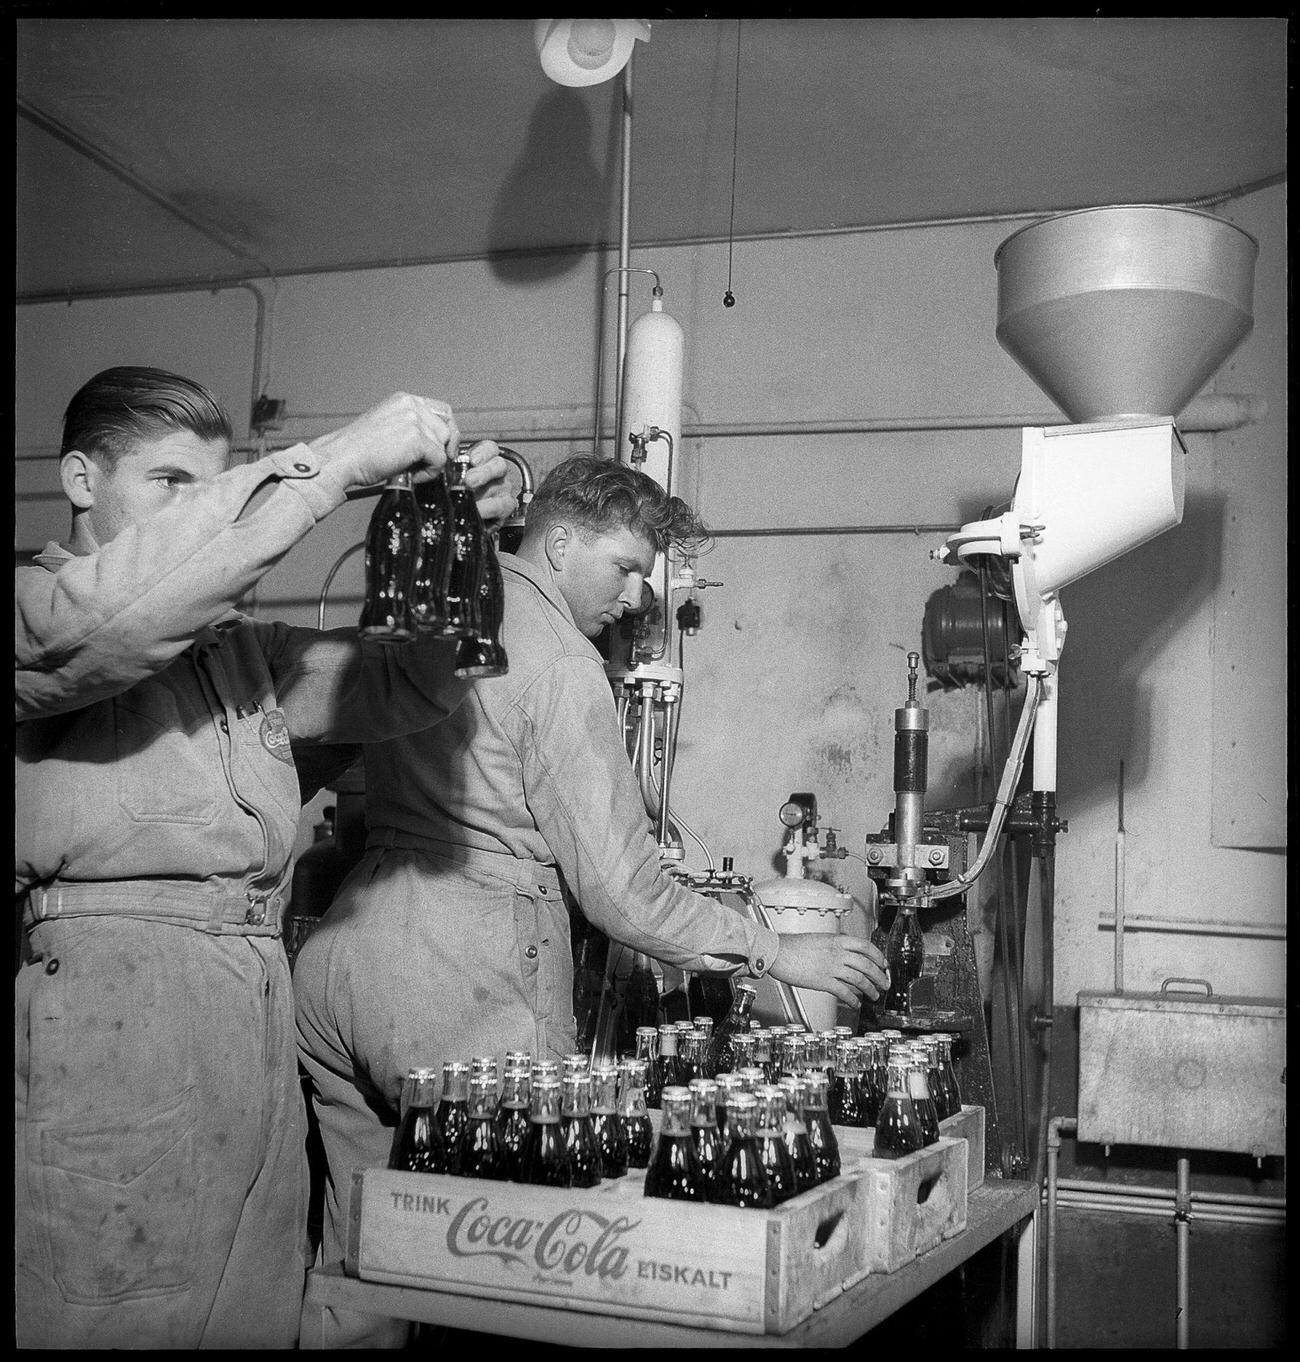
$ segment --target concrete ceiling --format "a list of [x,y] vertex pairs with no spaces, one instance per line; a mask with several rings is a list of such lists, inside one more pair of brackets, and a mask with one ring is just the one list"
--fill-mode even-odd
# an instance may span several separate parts
[[[20,300],[482,256],[517,277],[564,271],[580,251],[618,240],[621,80],[580,90],[557,87],[541,73],[528,19],[17,19],[17,293]],[[1287,22],[1275,18],[929,18],[917,19],[658,19],[634,60],[631,237],[634,243],[703,240],[1067,208],[1114,202],[1186,202],[1278,176],[1286,169]]]

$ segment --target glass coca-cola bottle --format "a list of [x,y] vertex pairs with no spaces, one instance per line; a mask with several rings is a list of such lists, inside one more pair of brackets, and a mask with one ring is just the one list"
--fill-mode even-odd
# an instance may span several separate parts
[[705,1036],[703,1030],[693,1027],[683,1033],[679,1041],[678,1066],[678,1075],[679,1083],[688,1087],[695,1078],[704,1078],[704,1058]]
[[452,536],[452,505],[445,475],[440,471],[431,479],[414,483],[414,492],[420,515],[420,533],[412,586],[411,607],[414,624],[420,633],[444,634],[448,632],[447,595],[453,547]]
[[468,1118],[459,1142],[459,1173],[464,1176],[503,1181],[509,1176],[509,1161],[496,1113],[497,1103],[496,1080],[494,1074],[480,1071],[469,1079]]
[[786,1110],[786,1094],[778,1085],[761,1085],[755,1095],[757,1099],[757,1132],[761,1159],[771,1182],[774,1204],[779,1204],[797,1193],[797,1179],[791,1155],[784,1139],[784,1129]]
[[767,1083],[776,1082],[780,1079],[779,1065],[773,1060],[773,1038],[769,1028],[757,1028],[750,1032],[753,1047],[752,1062],[763,1069]]
[[600,1182],[602,1174],[601,1158],[590,1111],[590,1078],[585,1070],[574,1072],[561,1079],[561,1127],[569,1157],[573,1187],[593,1187]]
[[819,1182],[825,1182],[839,1175],[841,1164],[838,1142],[829,1115],[827,1104],[827,1082],[823,1071],[817,1070],[803,1076],[803,1114]]
[[448,1061],[443,1064],[442,1077],[442,1093],[437,1112],[438,1123],[446,1143],[451,1164],[449,1171],[456,1172],[461,1137],[468,1121],[468,1098],[469,1064],[458,1061]]
[[937,1101],[938,1091],[942,1092],[941,1120],[960,1113],[962,1108],[961,1092],[952,1059],[952,1048],[955,1037],[950,1033],[935,1033],[933,1039],[936,1055],[937,1082],[934,1086]]
[[387,482],[371,515],[365,539],[365,595],[359,623],[359,636],[383,643],[404,643],[415,637],[416,629],[411,600],[421,530],[419,509],[409,472],[396,475]]
[[[647,1028],[657,1036],[660,1020],[661,998],[650,957],[641,952],[634,952],[630,972],[624,983],[622,993],[622,1007],[619,1025],[619,1053],[636,1052],[637,1036]],[[648,1059],[654,1056],[639,1055]]]
[[469,449],[463,446],[456,456],[448,462],[446,476],[451,508],[451,559],[445,599],[446,624],[443,632],[450,636],[472,640],[478,637],[481,625],[480,608],[480,589],[485,560],[483,550],[486,534],[471,491],[463,479],[470,466]]
[[601,1179],[602,1174],[600,1145],[595,1138],[595,1127],[591,1118],[591,1078],[583,1059],[583,1069],[569,1073],[560,1080],[560,1128],[563,1132],[575,1188],[593,1188]]
[[718,1182],[724,1149],[717,1119],[718,1093],[716,1081],[700,1077],[690,1081],[688,1088],[690,1095],[690,1126],[703,1181],[705,1199],[712,1202],[718,1200]]
[[679,1032],[675,1024],[662,1024],[658,1029],[657,1055],[653,1071],[653,1078],[647,1080],[646,1097],[648,1107],[656,1108],[661,1105],[661,1093],[665,1087],[683,1085],[677,1049]]
[[938,1114],[928,1087],[928,1060],[920,1047],[913,1046],[908,1055],[907,1085],[922,1135],[923,1145],[931,1145],[939,1139]]
[[717,1090],[717,1121],[724,1152],[729,1141],[729,1110],[734,1097],[748,1092],[748,1084],[745,1078],[739,1074],[729,1072],[718,1074],[714,1080]]
[[763,1162],[757,1134],[758,1100],[753,1094],[739,1093],[730,1097],[728,1103],[728,1143],[719,1180],[718,1200],[723,1205],[769,1209],[774,1205],[771,1181]]
[[924,955],[923,937],[915,907],[900,903],[887,937],[886,954],[890,977],[890,986],[884,1001],[885,1010],[906,1016],[910,1010],[909,985],[922,974]]
[[924,1146],[922,1132],[908,1088],[907,1074],[908,1064],[906,1056],[900,1051],[891,1049],[887,1063],[886,1095],[876,1122],[873,1155],[882,1158],[897,1158],[915,1152]]
[[494,1094],[494,1100],[497,1095],[498,1073],[498,1063],[495,1055],[473,1056],[469,1064],[469,1075],[471,1084],[476,1077],[489,1077],[493,1086]]
[[796,1078],[782,1078],[777,1085],[786,1095],[786,1109],[783,1127],[783,1140],[790,1153],[796,1184],[796,1195],[818,1184],[818,1170],[803,1113],[804,1080]]
[[701,1031],[706,1044],[711,1038],[715,1024],[712,1016],[704,1014],[692,1017],[692,1025],[693,1029]]
[[748,1033],[751,1013],[757,994],[757,986],[749,980],[738,980],[735,984],[732,1005],[724,1018],[716,1027],[706,1049],[705,1058],[706,1077],[714,1077],[719,1074],[734,1071],[736,1066],[732,1039],[739,1033]]
[[788,1030],[780,1035],[777,1044],[778,1077],[802,1077],[807,1067],[806,1062],[807,1046],[805,1036],[798,1031]]
[[530,1127],[520,1160],[521,1181],[531,1184],[566,1187],[572,1186],[572,1171],[568,1151],[561,1126],[561,1085],[559,1079],[547,1077],[533,1082],[530,1100]]
[[869,1124],[861,1102],[859,1054],[856,1044],[851,1040],[841,1040],[836,1043],[833,1077],[829,1091],[829,1113],[833,1124],[862,1128]]
[[530,1064],[530,1082],[535,1085],[539,1081],[545,1079],[554,1079],[558,1081],[561,1076],[561,1069],[558,1061],[533,1059]]
[[733,1060],[733,1072],[742,1072],[747,1068],[758,1067],[755,1057],[755,1046],[754,1031],[738,1032],[732,1037],[731,1043]]
[[688,1088],[678,1085],[667,1085],[661,1094],[662,1122],[647,1169],[644,1191],[646,1196],[693,1201],[705,1201],[705,1183],[701,1172],[690,1123],[691,1095]]
[[646,1106],[644,1089],[646,1070],[645,1060],[631,1058],[619,1062],[618,1114],[627,1142],[629,1168],[645,1168],[648,1164],[652,1148],[653,1128]]
[[522,1181],[522,1153],[530,1128],[529,1112],[530,1106],[530,1071],[526,1068],[507,1067],[503,1076],[498,1115],[502,1143],[506,1154],[506,1163],[509,1177],[516,1181]]
[[830,1054],[825,1053],[822,1034],[817,1032],[810,1032],[803,1035],[802,1071],[806,1073],[814,1069],[820,1069],[827,1074],[829,1093],[829,1085],[832,1075],[834,1056],[833,1045]]
[[733,992],[730,979],[726,975],[692,972],[687,977],[686,989],[689,1009],[697,1025],[699,1016],[707,1014],[715,1026],[725,1018],[733,1001]]
[[505,675],[508,671],[508,656],[501,639],[501,630],[504,618],[504,583],[494,545],[493,535],[485,530],[482,543],[482,565],[477,614],[479,623],[477,633],[473,638],[462,637],[458,643],[454,668],[456,676],[462,679]]
[[561,1066],[561,1079],[577,1075],[588,1075],[590,1068],[590,1058],[584,1053],[575,1052],[563,1056],[560,1062]]
[[861,1038],[866,1048],[862,1077],[868,1126],[875,1126],[880,1108],[884,1101],[886,1085],[886,1060],[888,1043],[882,1036],[872,1034]]
[[416,1068],[409,1071],[404,1084],[401,1113],[390,1150],[389,1168],[405,1171],[439,1173],[450,1172],[449,1152],[436,1118],[437,1072],[429,1068]]
[[531,1052],[523,1050],[507,1050],[503,1068],[521,1068],[525,1070],[530,1070],[533,1060]]
[[659,1030],[655,1027],[641,1026],[636,1029],[633,1057],[643,1062],[645,1066],[643,1093],[646,1106],[657,1109],[659,1104],[659,1091],[662,1085],[658,1081],[658,1068],[657,1063],[659,1039]]
[[613,1065],[598,1065],[591,1069],[591,1116],[594,1135],[600,1156],[602,1178],[615,1179],[625,1175],[628,1167],[628,1145],[627,1136],[617,1111],[618,1068]]
[[745,1091],[752,1093],[756,1093],[759,1087],[763,1086],[767,1080],[762,1067],[750,1065],[741,1068],[738,1072],[745,1082]]

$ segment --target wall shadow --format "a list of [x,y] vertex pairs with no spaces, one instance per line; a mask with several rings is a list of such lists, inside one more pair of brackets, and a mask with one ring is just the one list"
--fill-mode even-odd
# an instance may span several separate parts
[[1222,539],[1225,496],[1188,494],[1181,524],[1063,589],[1060,597],[1069,629],[1060,667],[1058,763],[1063,791],[1075,806],[1114,801],[1119,760],[1125,761],[1125,784],[1140,784],[1145,776],[1151,750],[1151,694],[1164,680],[1153,681],[1149,675],[1153,661],[1204,601],[1212,597],[1222,575]]
[[[596,165],[590,154],[591,118],[586,101],[573,89],[560,87],[549,90],[534,109],[523,153],[506,180],[497,199],[490,224],[488,262],[494,276],[503,282],[528,285],[559,277],[575,268],[587,252],[605,238],[611,200],[616,188],[616,155],[607,156],[604,169]],[[516,243],[523,237],[515,225],[528,222],[528,239],[550,243],[543,249],[520,250]]]

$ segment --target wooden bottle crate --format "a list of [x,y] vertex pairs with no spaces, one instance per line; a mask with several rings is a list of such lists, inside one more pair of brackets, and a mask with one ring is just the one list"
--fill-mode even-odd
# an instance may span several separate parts
[[966,1229],[968,1144],[965,1140],[942,1138],[936,1143],[904,1157],[892,1160],[864,1157],[852,1163],[846,1173],[863,1184],[863,1202],[868,1223],[867,1271],[887,1273],[897,1270],[931,1248]]
[[[966,1140],[968,1145],[967,1190],[971,1191],[983,1185],[985,1174],[985,1110],[982,1106],[964,1105],[960,1112],[940,1122],[940,1137]],[[848,1163],[871,1154],[875,1133],[874,1129],[834,1126],[841,1151],[842,1163],[847,1167]]]
[[872,1229],[866,1176],[841,1176],[767,1211],[645,1198],[643,1169],[580,1191],[374,1168],[356,1171],[353,1179],[346,1271],[367,1280],[494,1298],[757,1334],[785,1332],[864,1275],[878,1252],[869,1240]]

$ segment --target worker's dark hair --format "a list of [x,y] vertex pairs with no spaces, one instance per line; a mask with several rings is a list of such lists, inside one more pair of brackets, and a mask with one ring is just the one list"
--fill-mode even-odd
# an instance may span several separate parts
[[65,412],[60,456],[77,449],[109,469],[139,441],[155,440],[174,431],[190,431],[202,439],[234,441],[230,420],[211,392],[196,382],[159,369],[137,366],[119,366],[102,371],[85,383],[72,398]]
[[596,535],[622,526],[648,538],[659,553],[673,548],[696,555],[709,545],[708,531],[690,506],[678,496],[670,495],[648,474],[613,460],[588,456],[575,456],[557,465],[546,476],[527,507],[525,518],[525,535],[541,534],[554,523],[568,521]]

